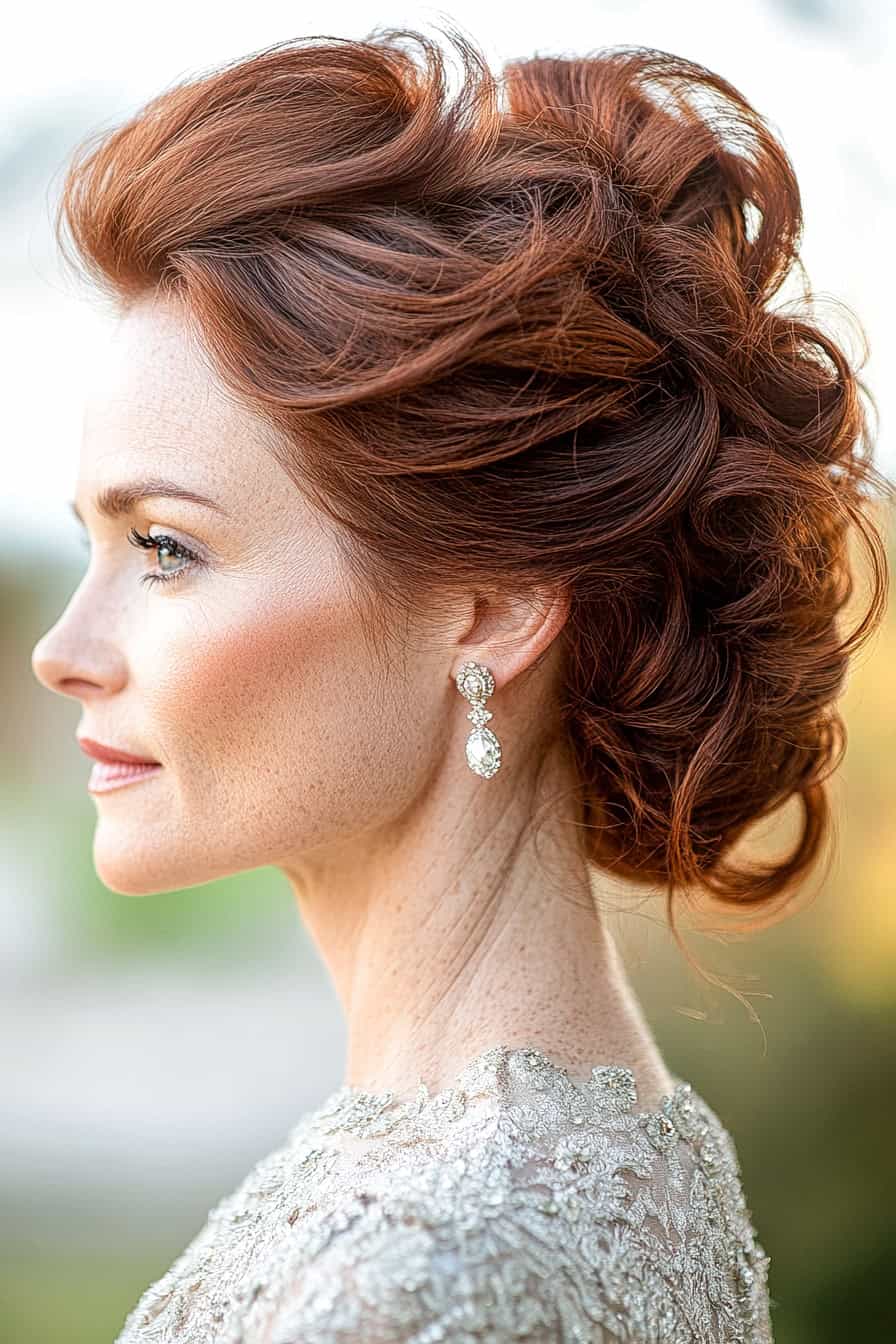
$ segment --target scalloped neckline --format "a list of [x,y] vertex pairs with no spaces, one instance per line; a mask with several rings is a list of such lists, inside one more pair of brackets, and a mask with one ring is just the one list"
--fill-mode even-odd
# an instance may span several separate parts
[[480,1075],[484,1067],[491,1062],[506,1064],[511,1061],[522,1066],[523,1073],[531,1066],[559,1077],[583,1093],[597,1071],[614,1070],[625,1075],[633,1097],[631,1110],[643,1117],[657,1119],[666,1115],[670,1106],[688,1094],[702,1102],[692,1085],[668,1069],[673,1085],[672,1090],[661,1096],[658,1106],[648,1109],[641,1109],[638,1082],[631,1067],[613,1060],[587,1066],[585,1077],[559,1064],[538,1046],[531,1044],[512,1046],[493,1044],[482,1049],[463,1065],[451,1083],[433,1092],[420,1077],[407,1092],[398,1093],[391,1089],[375,1090],[344,1083],[337,1090],[332,1100],[355,1102],[360,1100],[384,1108],[390,1105],[401,1107],[439,1106],[446,1103],[453,1093],[466,1090]]

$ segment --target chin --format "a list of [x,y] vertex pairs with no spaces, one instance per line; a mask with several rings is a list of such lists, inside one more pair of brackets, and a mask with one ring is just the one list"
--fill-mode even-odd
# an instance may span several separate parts
[[121,895],[138,896],[157,894],[181,889],[184,884],[170,870],[166,873],[156,869],[152,863],[141,857],[138,846],[129,847],[119,852],[109,852],[95,837],[93,859],[95,871],[101,883],[111,891]]

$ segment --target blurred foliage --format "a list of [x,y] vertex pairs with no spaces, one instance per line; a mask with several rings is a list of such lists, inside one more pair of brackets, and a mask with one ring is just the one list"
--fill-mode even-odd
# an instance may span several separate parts
[[106,1344],[115,1337],[126,1315],[146,1285],[148,1256],[137,1240],[132,1253],[109,1249],[99,1252],[86,1252],[76,1243],[49,1259],[39,1246],[0,1243],[4,1273],[0,1277],[0,1340],[7,1344]]

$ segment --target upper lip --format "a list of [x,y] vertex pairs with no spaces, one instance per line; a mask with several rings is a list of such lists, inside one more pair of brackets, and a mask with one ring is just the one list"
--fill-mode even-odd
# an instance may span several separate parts
[[159,764],[159,762],[135,755],[126,751],[111,747],[86,737],[77,736],[76,740],[83,751],[88,755],[102,762],[111,763],[119,762],[137,764]]

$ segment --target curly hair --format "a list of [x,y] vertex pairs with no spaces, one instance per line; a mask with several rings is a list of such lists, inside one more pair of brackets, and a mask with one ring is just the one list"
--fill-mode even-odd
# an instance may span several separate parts
[[[879,623],[887,600],[887,552],[867,506],[869,487],[892,488],[873,464],[863,385],[840,345],[801,311],[768,304],[798,260],[802,219],[798,184],[785,150],[741,92],[703,65],[657,49],[625,45],[582,56],[512,60],[495,77],[475,44],[451,27],[462,78],[451,95],[444,52],[420,31],[378,27],[364,42],[326,35],[282,42],[168,88],[123,124],[77,147],[56,216],[60,248],[123,308],[151,291],[178,297],[200,332],[221,378],[274,426],[281,464],[356,540],[364,574],[397,602],[485,581],[515,589],[561,584],[570,595],[560,719],[573,751],[581,793],[581,839],[589,862],[639,883],[665,884],[670,918],[674,894],[703,890],[731,908],[755,907],[794,889],[816,860],[834,821],[823,783],[841,759],[846,735],[836,707],[850,657]],[[802,805],[801,831],[789,855],[763,864],[735,860],[730,851],[748,827],[796,795]],[[870,561],[870,593],[858,626],[844,634],[838,617],[853,589],[852,533]]]

